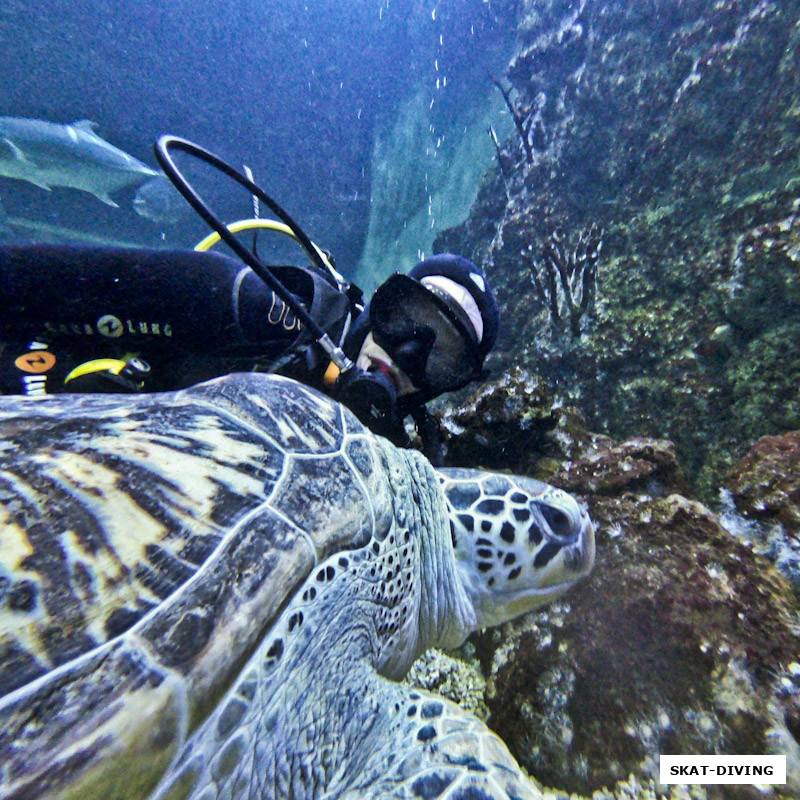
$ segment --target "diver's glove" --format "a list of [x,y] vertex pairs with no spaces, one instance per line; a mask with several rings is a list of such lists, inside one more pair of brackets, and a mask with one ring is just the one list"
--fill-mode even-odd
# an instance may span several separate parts
[[401,419],[398,413],[396,391],[390,378],[383,372],[376,370],[367,372],[357,367],[352,367],[341,374],[336,383],[335,398],[344,404],[366,425],[374,432],[387,438],[397,446],[406,446],[410,443]]

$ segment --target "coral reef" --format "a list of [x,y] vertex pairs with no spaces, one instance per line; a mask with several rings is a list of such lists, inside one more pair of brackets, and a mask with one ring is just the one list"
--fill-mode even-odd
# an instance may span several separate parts
[[794,431],[781,436],[764,437],[755,443],[748,454],[731,469],[725,479],[724,489],[721,493],[723,502],[723,524],[733,533],[771,560],[790,581],[796,596],[800,597],[800,431]]
[[555,231],[543,241],[541,258],[531,260],[531,278],[537,295],[548,308],[552,325],[560,329],[563,320],[568,319],[572,336],[577,337],[581,335],[581,321],[589,311],[594,311],[597,287],[597,263],[602,246],[602,231],[594,222],[585,230],[578,233],[576,243],[570,247],[563,232]]
[[767,436],[757,441],[745,458],[736,464],[727,477],[725,484],[731,491],[736,508],[746,517],[762,521],[779,522],[792,537],[800,541],[800,431],[794,431],[780,436]]
[[[755,0],[667,0],[612,5],[598,0],[527,0],[520,19],[518,51],[506,73],[513,105],[530,145],[530,156],[517,130],[501,146],[505,177],[497,168],[486,175],[468,221],[439,235],[433,248],[464,253],[485,267],[504,309],[499,366],[522,365],[545,378],[562,404],[578,406],[594,429],[616,437],[647,436],[672,440],[691,486],[706,500],[714,500],[722,475],[756,438],[800,427],[800,402],[794,389],[800,382],[800,324],[795,313],[800,299],[798,194],[800,187],[800,11],[797,4]],[[551,308],[530,285],[530,255],[539,253],[557,230],[574,237],[594,224],[604,229],[601,278],[591,326],[581,326],[581,336],[564,337],[551,323]]]
[[581,495],[615,495],[621,492],[641,492],[648,496],[660,497],[673,492],[686,493],[688,489],[681,469],[676,459],[674,447],[670,441],[635,438],[614,446],[599,447],[578,460],[566,462],[551,480],[566,490]]
[[597,569],[591,579],[571,593],[564,603],[472,640],[488,674],[490,722],[536,779],[569,791],[590,792],[636,774],[641,780],[657,779],[659,753],[787,753],[797,791],[796,688],[785,698],[781,681],[796,656],[798,644],[794,630],[790,591],[777,570],[729,534],[708,509],[677,494],[645,499],[627,495],[590,500],[590,508],[599,525]]
[[449,406],[438,413],[439,425],[443,434],[445,458],[449,466],[479,466],[487,469],[506,470],[547,480],[558,468],[562,460],[572,458],[590,448],[599,448],[610,442],[608,438],[587,433],[582,415],[575,408],[555,406],[552,394],[540,378],[521,368],[514,368],[495,381],[484,385],[463,400],[459,406]]
[[481,719],[486,720],[489,715],[485,702],[486,682],[474,657],[468,662],[461,658],[457,658],[438,650],[429,650],[415,662],[405,679],[406,683],[414,687],[435,692],[457,703],[463,708]]
[[[502,458],[513,470],[535,473],[585,499],[597,526],[597,556],[594,574],[558,602],[499,628],[474,635],[465,647],[478,658],[487,681],[488,721],[534,778],[558,790],[605,798],[638,797],[752,798],[765,796],[747,787],[664,787],[657,783],[659,753],[786,753],[789,784],[773,797],[800,794],[800,675],[797,602],[784,576],[745,539],[732,535],[715,513],[691,497],[672,443],[639,437],[619,443],[587,432],[580,417],[568,408],[553,408],[540,378],[516,369],[440,415],[443,425],[454,430],[447,447],[447,465],[474,466]],[[793,511],[800,434],[762,441],[729,480],[742,512],[748,507],[771,517]],[[794,470],[794,484],[779,477]]]
[[[786,753],[789,784],[771,796],[800,796],[800,692],[798,490],[800,403],[800,103],[800,5],[769,0],[664,0],[612,5],[598,0],[524,0],[518,48],[501,85],[517,126],[499,150],[500,167],[487,173],[468,220],[438,236],[434,249],[461,252],[485,267],[503,308],[503,325],[492,367],[505,375],[439,415],[447,434],[447,464],[493,466],[544,478],[584,498],[598,526],[597,568],[590,578],[556,605],[471,640],[486,676],[490,723],[535,778],[562,791],[634,798],[670,792],[656,783],[658,753]],[[547,273],[538,271],[539,292],[531,283],[531,264],[561,230],[573,242],[593,225],[604,230],[599,289],[590,314],[571,337],[555,326]],[[764,796],[752,788],[711,786],[672,795],[715,798]],[[710,509],[724,480],[729,505],[716,513]]]

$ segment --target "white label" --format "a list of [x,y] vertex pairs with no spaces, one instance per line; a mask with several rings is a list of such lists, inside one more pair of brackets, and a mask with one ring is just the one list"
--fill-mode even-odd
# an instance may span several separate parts
[[754,784],[759,785],[782,784],[786,782],[786,755],[770,756],[738,755],[712,756],[682,755],[661,755],[660,760],[660,783],[665,784]]

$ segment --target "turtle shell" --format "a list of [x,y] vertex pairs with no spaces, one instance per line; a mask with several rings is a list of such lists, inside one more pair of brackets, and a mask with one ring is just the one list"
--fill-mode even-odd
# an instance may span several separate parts
[[387,478],[387,450],[347,410],[320,394],[285,378],[241,373],[178,392],[152,395],[54,396],[35,400],[0,398],[0,796],[134,797],[148,793],[191,731],[209,713],[313,567],[339,550],[357,548],[388,533],[394,513]]

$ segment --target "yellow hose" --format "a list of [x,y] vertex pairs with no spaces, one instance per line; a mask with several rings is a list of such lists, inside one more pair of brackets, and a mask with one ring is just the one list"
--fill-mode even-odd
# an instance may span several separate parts
[[117,376],[126,365],[127,361],[119,359],[103,358],[85,362],[74,368],[67,376],[64,381],[65,384],[74,379],[92,373],[104,371],[109,371]]
[[[238,233],[249,230],[264,229],[281,233],[291,237],[297,241],[295,234],[289,227],[283,223],[273,220],[252,218],[238,221],[228,224],[227,228],[233,233]],[[216,231],[208,235],[195,246],[193,250],[205,252],[209,250],[222,239]],[[317,245],[312,242],[314,249],[340,285],[347,283],[330,262],[327,256]]]

